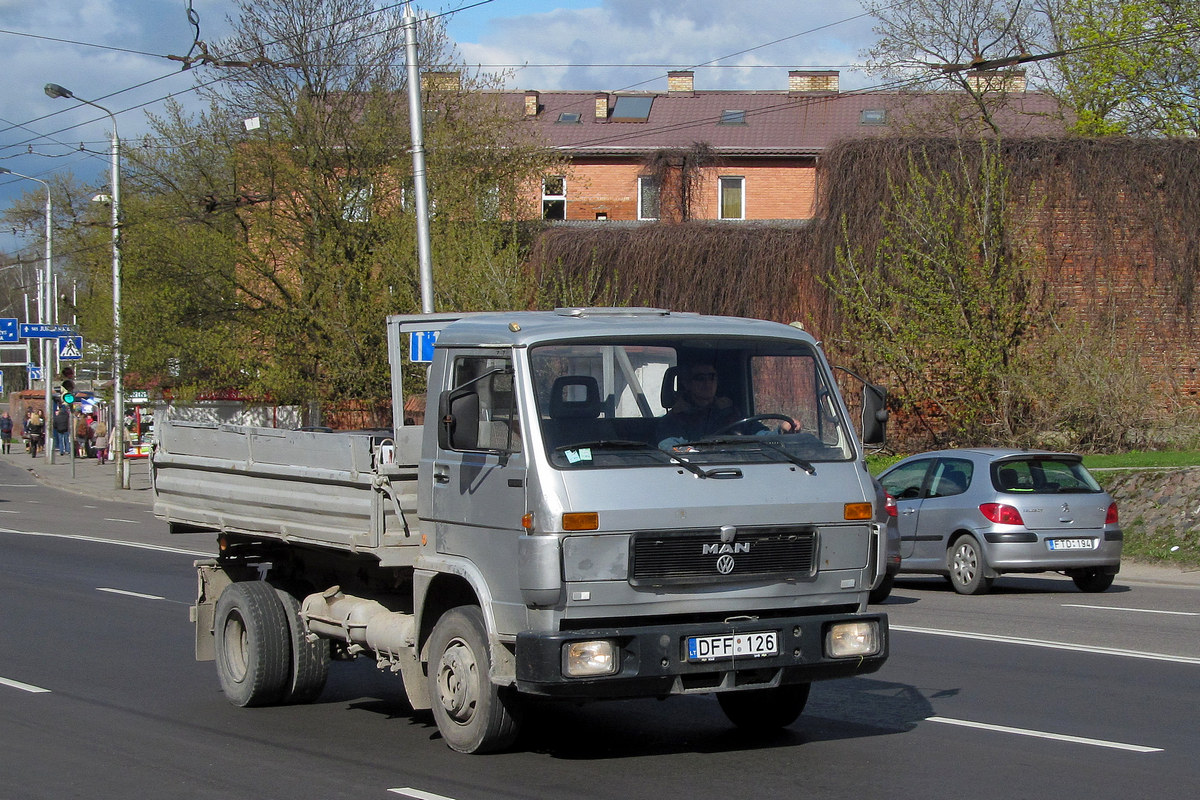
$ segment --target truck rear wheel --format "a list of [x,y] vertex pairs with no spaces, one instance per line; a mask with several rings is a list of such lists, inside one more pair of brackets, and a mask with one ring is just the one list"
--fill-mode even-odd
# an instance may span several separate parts
[[795,721],[802,713],[806,705],[810,690],[810,683],[800,683],[771,688],[717,693],[718,703],[729,720],[738,727],[749,730],[768,731],[784,727]]
[[451,610],[441,617],[432,631],[429,646],[428,678],[434,718],[443,737],[452,749],[466,753],[486,753],[503,749],[512,743],[518,733],[518,722],[515,715],[516,699],[510,691],[503,690],[490,680],[489,658],[486,629],[481,610],[475,606],[463,606]]
[[228,700],[239,707],[268,705],[280,701],[289,689],[291,650],[288,621],[284,607],[272,585],[259,581],[234,582],[222,592],[216,604],[214,624],[216,666],[221,687]]
[[329,642],[323,639],[308,641],[304,621],[299,617],[300,603],[293,595],[282,589],[276,588],[277,594],[284,608],[287,618],[290,641],[290,683],[284,702],[301,704],[314,702],[321,693],[328,678],[330,657]]

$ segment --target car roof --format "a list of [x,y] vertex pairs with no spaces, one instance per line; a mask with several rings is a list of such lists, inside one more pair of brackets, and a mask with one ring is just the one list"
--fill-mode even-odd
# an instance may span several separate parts
[[974,457],[978,459],[985,459],[990,462],[1024,457],[1057,458],[1072,460],[1081,460],[1082,456],[1073,453],[1043,450],[1008,448],[950,448],[940,450],[917,453],[904,458],[893,467],[912,460],[926,458],[955,458]]

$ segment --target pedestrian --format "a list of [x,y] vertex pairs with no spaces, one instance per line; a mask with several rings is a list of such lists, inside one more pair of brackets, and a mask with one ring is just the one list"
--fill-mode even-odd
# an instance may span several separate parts
[[94,456],[91,434],[91,423],[92,417],[89,415],[86,416],[79,414],[76,423],[76,445],[79,456],[85,458]]
[[34,410],[30,415],[28,428],[29,446],[29,451],[32,457],[36,458],[37,454],[38,448],[42,446],[46,427],[40,412]]
[[13,421],[8,412],[4,411],[0,416],[0,447],[3,453],[8,455],[11,451],[11,443],[14,425]]
[[108,459],[109,445],[109,433],[107,425],[102,417],[97,419],[92,427],[92,432],[97,460],[98,465],[104,465]]
[[29,452],[29,429],[32,410],[27,409],[22,424],[23,439],[26,452]]
[[53,416],[54,446],[59,455],[64,456],[68,454],[70,446],[71,416],[70,407],[64,403],[60,403]]

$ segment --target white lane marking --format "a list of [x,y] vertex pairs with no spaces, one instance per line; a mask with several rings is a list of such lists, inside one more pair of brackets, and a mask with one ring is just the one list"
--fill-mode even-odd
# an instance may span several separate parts
[[207,551],[198,551],[150,544],[108,539],[72,534],[63,534],[46,532],[26,531],[4,528],[0,528],[0,533],[5,533],[38,537],[57,538],[120,546],[163,552],[203,557],[214,556],[215,552]]
[[19,514],[20,512],[16,510],[14,510],[0,509],[0,513],[11,514]]
[[0,678],[0,685],[6,686],[28,692],[33,693],[49,693],[51,690],[40,687],[4,678]]
[[0,484],[0,488],[31,488],[42,485],[37,483],[32,483],[28,484]]
[[1200,657],[1176,656],[1166,654],[1075,644],[1060,642],[967,632],[894,625],[889,625],[890,630],[977,640],[1061,650],[1168,662],[1200,665]]
[[130,520],[126,519],[116,518],[105,518],[104,522],[105,521],[121,523],[136,524],[141,524],[141,521]]
[[1200,612],[1169,611],[1165,610],[1124,607],[1114,607],[1097,605],[1075,604],[1062,604],[1063,607],[1114,611],[1145,613],[1167,615],[1190,616],[1200,616]]
[[934,716],[926,718],[926,721],[977,729],[1087,745],[1143,753],[1163,752],[1162,748],[1152,747],[1041,731]]
[[387,790],[388,792],[402,795],[420,800],[454,800],[445,796],[412,788],[405,787],[403,788],[391,788]]
[[144,599],[155,600],[165,600],[165,597],[120,589],[104,587],[97,587],[97,591]]

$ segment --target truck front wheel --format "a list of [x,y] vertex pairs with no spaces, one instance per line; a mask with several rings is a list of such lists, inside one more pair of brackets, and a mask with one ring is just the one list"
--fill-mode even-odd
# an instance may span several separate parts
[[740,729],[767,731],[784,727],[795,721],[803,711],[809,695],[810,683],[784,685],[773,688],[724,692],[717,695],[719,705],[729,720]]
[[262,581],[234,582],[222,592],[216,604],[214,624],[216,666],[221,687],[228,700],[239,707],[268,705],[280,701],[290,687],[291,638],[284,607],[272,586]]
[[490,680],[489,659],[486,630],[481,610],[475,606],[463,606],[451,610],[439,619],[432,632],[429,647],[428,677],[433,714],[440,732],[451,749],[466,753],[494,752],[510,745],[517,735],[518,722],[514,712],[516,701],[510,690],[503,690]]

